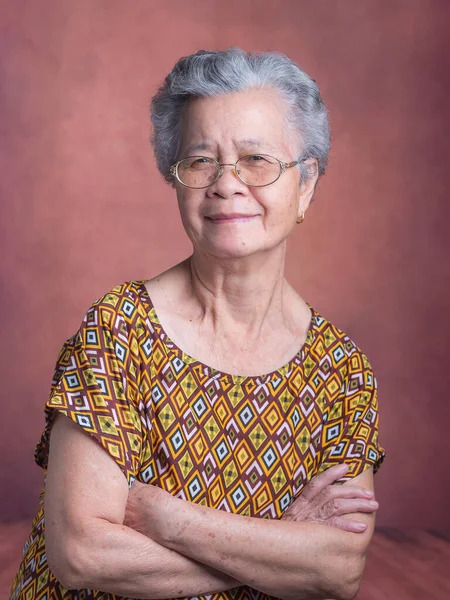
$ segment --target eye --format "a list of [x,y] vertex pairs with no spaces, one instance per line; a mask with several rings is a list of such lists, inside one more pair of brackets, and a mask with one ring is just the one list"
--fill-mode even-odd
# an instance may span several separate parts
[[239,164],[242,168],[254,168],[252,169],[259,168],[257,169],[265,168],[273,163],[274,159],[266,155],[261,155],[255,154],[253,155],[249,155],[245,156],[240,159]]
[[214,164],[214,160],[210,158],[201,156],[195,157],[188,157],[184,159],[181,164],[184,168],[193,169],[202,169],[207,168]]

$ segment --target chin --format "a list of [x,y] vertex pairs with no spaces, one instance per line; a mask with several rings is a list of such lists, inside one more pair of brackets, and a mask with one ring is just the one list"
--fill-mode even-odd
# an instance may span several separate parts
[[267,249],[259,245],[253,244],[248,241],[240,241],[242,242],[225,243],[219,244],[210,243],[203,245],[197,247],[199,251],[204,252],[218,258],[224,259],[243,258],[265,250]]

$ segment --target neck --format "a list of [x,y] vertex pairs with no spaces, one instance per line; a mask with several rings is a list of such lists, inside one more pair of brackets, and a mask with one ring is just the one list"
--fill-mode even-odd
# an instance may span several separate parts
[[249,336],[257,338],[260,334],[264,324],[268,325],[273,320],[279,323],[280,315],[283,316],[283,306],[286,295],[291,288],[284,278],[285,244],[282,244],[271,252],[259,253],[244,259],[220,259],[195,252],[187,259],[186,263],[190,276],[190,294],[199,308],[198,318],[211,324],[217,333],[228,332],[230,335],[233,330],[245,331]]

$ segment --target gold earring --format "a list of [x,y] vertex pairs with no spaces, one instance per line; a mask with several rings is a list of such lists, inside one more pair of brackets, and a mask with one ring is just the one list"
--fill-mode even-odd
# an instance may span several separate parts
[[303,222],[305,218],[304,212],[302,210],[302,216],[301,220],[297,220],[296,223],[299,224]]

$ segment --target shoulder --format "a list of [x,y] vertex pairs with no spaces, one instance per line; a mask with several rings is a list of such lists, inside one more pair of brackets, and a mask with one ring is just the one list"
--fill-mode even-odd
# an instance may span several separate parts
[[[320,363],[327,363],[332,370],[337,372],[346,379],[351,378],[355,380],[362,377],[370,377],[373,373],[372,365],[366,353],[356,341],[347,332],[311,307],[314,313],[314,337],[312,346],[313,354],[315,353],[318,358]],[[370,380],[365,382],[370,384]]]
[[138,303],[139,297],[146,280],[142,279],[137,280],[127,280],[118,284],[113,287],[108,289],[99,297],[93,301],[90,308],[106,308],[113,309],[118,313],[126,314],[127,309],[130,304],[134,306]]
[[142,344],[146,345],[150,327],[148,319],[149,314],[144,284],[146,280],[125,280],[108,289],[88,305],[84,310],[78,330],[65,344],[61,351],[59,362],[65,357],[70,355],[70,351],[76,348],[83,348],[93,353],[98,352],[101,348],[125,363],[129,360],[138,361],[140,348]]
[[142,302],[145,295],[145,280],[140,279],[138,280],[127,280],[118,284],[113,287],[108,289],[99,297],[93,300],[85,312],[83,319],[84,325],[101,325],[117,331],[123,330],[127,330],[129,325],[134,323],[140,317],[145,317],[146,312]]
[[169,302],[174,302],[176,297],[186,284],[187,276],[187,261],[183,261],[149,279],[126,280],[105,291],[99,298],[92,302],[86,314],[90,313],[100,313],[108,319],[108,313],[129,323],[138,315],[145,316],[148,308],[149,297],[159,299],[165,304]]

